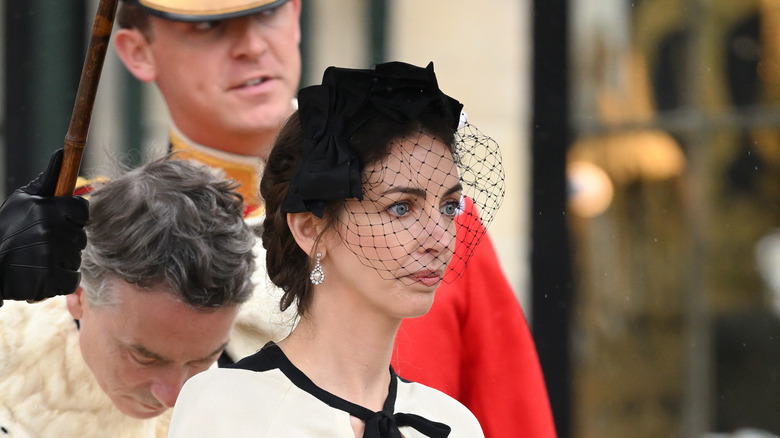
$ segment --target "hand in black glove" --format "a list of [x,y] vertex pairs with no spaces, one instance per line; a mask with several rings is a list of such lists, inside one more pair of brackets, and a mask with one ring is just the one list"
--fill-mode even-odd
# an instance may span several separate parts
[[81,250],[86,246],[86,234],[83,228],[89,217],[87,200],[76,196],[53,197],[64,151],[60,149],[53,154],[46,170],[26,186],[15,191],[0,207],[0,306],[5,299],[37,301],[57,295],[73,293],[79,285],[80,276]]

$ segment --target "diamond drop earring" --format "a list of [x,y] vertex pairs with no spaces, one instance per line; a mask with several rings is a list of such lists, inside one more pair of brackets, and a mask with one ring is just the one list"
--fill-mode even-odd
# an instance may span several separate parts
[[317,285],[321,284],[324,280],[325,275],[320,263],[321,257],[321,253],[317,253],[316,257],[317,257],[315,266],[310,275],[310,280],[313,285]]

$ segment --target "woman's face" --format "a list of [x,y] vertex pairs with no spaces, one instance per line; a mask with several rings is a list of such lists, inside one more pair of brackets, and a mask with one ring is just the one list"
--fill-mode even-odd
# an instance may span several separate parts
[[328,268],[346,282],[378,303],[394,302],[392,313],[398,317],[410,317],[422,315],[430,308],[435,290],[441,282],[455,247],[455,217],[461,206],[461,186],[453,156],[446,145],[423,133],[416,137],[402,139],[392,146],[388,157],[364,169],[364,197],[363,201],[348,199],[337,228],[342,244],[329,251]]

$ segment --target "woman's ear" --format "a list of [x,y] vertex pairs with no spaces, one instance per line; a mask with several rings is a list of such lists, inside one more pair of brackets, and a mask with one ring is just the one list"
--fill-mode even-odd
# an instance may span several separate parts
[[149,42],[139,29],[119,29],[116,33],[114,39],[114,43],[118,56],[131,74],[141,81],[146,82],[153,82],[156,78],[156,66],[153,55],[150,48]]
[[287,213],[287,220],[289,228],[299,247],[311,257],[317,251],[324,252],[317,248],[318,239],[324,228],[324,221],[308,211],[302,213]]

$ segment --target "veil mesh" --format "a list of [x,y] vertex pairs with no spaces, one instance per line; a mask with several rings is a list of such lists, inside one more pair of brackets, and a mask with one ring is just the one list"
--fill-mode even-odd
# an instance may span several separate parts
[[363,171],[363,200],[354,199],[346,201],[346,213],[341,219],[340,233],[343,240],[365,265],[375,268],[384,279],[399,279],[409,283],[429,277],[443,276],[443,281],[451,282],[462,276],[468,261],[500,206],[505,193],[505,177],[498,145],[493,139],[483,134],[473,125],[466,122],[457,130],[451,151],[439,140],[424,131],[418,131],[416,135],[402,138],[391,148],[388,156]]

